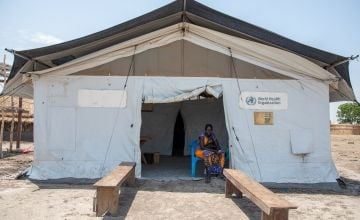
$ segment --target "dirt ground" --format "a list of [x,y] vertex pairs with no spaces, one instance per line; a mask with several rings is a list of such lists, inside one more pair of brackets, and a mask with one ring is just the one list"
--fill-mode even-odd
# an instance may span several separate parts
[[[14,153],[10,153],[9,151],[10,147],[9,146],[9,142],[4,142],[3,145],[4,159],[0,159],[0,181],[3,180],[15,179],[23,171],[28,167],[29,167],[33,159],[33,143],[31,142],[21,142],[20,145],[22,150],[26,150],[30,152],[25,154]],[[15,150],[16,148],[16,144],[14,141],[13,149]]]
[[[105,216],[104,219],[154,219],[260,219],[260,210],[246,198],[236,198],[228,199],[224,197],[224,181],[219,179],[213,179],[210,185],[205,184],[201,181],[168,181],[138,180],[135,188],[122,187],[119,202],[120,209],[118,218]],[[13,180],[17,174],[31,163],[32,153],[13,156],[0,160],[0,219],[103,219],[95,217],[92,207],[95,190],[91,185],[61,184],[52,184],[33,182],[26,180]],[[290,210],[290,219],[360,219],[360,136],[332,136],[332,148],[334,161],[340,174],[347,184],[347,189],[336,187],[321,187],[313,186],[305,188],[296,187],[271,189],[291,202],[299,206],[298,210]],[[30,142],[25,148],[31,146]]]

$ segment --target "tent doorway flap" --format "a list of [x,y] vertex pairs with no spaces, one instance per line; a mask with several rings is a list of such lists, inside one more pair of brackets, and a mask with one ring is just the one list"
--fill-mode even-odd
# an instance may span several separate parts
[[[211,96],[216,98],[217,99],[221,97],[222,97],[222,86],[220,85],[205,85],[203,86],[191,88],[183,88],[185,89],[177,88],[178,89],[170,88],[159,88],[153,87],[152,89],[152,93],[145,94],[143,98],[143,102],[146,103],[167,103],[180,102],[188,100],[195,100],[200,98],[201,97],[206,97],[204,98]],[[155,90],[162,90],[167,92],[158,92]]]

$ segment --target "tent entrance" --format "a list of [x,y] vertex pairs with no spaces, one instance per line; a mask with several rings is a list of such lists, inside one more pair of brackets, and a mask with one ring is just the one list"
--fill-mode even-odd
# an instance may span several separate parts
[[172,155],[173,156],[184,156],[185,137],[185,131],[183,118],[181,114],[181,112],[179,112],[177,116],[174,128],[173,142]]
[[[151,160],[149,164],[141,163],[141,175],[143,178],[160,179],[166,179],[191,178],[191,158],[189,146],[194,139],[195,141],[204,129],[205,124],[210,123],[213,125],[215,133],[222,147],[226,148],[228,145],[228,136],[225,123],[225,118],[222,98],[199,98],[199,99],[173,103],[153,104],[151,110],[142,111],[142,118],[141,137],[149,137],[141,146],[141,151],[146,157],[152,160],[151,156],[155,154],[160,154],[159,164],[154,164]],[[197,166],[197,175],[202,178],[202,170],[204,167],[200,161]]]

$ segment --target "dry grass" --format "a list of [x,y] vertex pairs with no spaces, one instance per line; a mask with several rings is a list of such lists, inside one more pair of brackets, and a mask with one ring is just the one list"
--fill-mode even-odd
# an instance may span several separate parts
[[[4,116],[5,122],[11,122],[12,118],[12,109],[14,109],[14,121],[17,122],[17,114],[19,102],[19,98],[17,97],[13,97],[13,108],[12,105],[11,96],[5,96],[0,98],[0,108],[3,108],[5,112]],[[32,123],[33,121],[34,108],[33,107],[33,101],[34,100],[30,99],[23,98],[22,108],[24,112],[23,111],[22,118],[22,122],[27,123]],[[0,120],[1,118],[1,111],[0,113]]]

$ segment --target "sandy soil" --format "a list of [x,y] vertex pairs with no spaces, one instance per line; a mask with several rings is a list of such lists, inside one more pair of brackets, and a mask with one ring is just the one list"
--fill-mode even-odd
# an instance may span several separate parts
[[[20,149],[25,150],[25,149],[30,151],[29,153],[24,154],[14,153],[10,153],[9,150],[9,146],[10,146],[9,142],[4,142],[3,145],[4,158],[0,160],[0,180],[7,179],[14,179],[24,171],[31,163],[33,159],[33,154],[31,151],[33,151],[33,143],[31,142],[21,142],[20,145]],[[16,145],[15,141],[14,144],[13,148],[15,151]]]
[[[149,180],[138,180],[135,188],[124,187],[121,191],[119,217],[115,218],[106,216],[105,219],[157,219],[260,219],[260,210],[246,198],[236,198],[228,199],[224,198],[224,180],[214,179],[209,186],[201,181],[170,181],[164,182]],[[17,172],[31,162],[31,154],[27,155],[19,155],[0,161],[0,219],[97,219],[92,211],[92,201],[95,191],[93,187],[89,185],[50,184],[34,182],[27,180],[13,180],[10,172]],[[360,136],[332,136],[332,143],[333,157],[339,172],[347,184],[347,189],[342,189],[338,187],[324,188],[313,187],[303,188],[271,189],[291,202],[299,206],[298,210],[290,210],[290,219],[360,219]],[[12,162],[11,169],[3,166]],[[16,164],[21,164],[15,170]],[[18,163],[13,161],[24,161]]]

